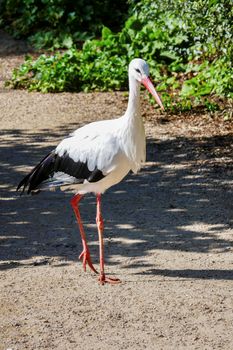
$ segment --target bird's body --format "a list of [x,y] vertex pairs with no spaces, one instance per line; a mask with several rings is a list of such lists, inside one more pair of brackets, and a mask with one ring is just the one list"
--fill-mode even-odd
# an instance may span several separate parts
[[[155,97],[160,106],[163,108],[162,104],[151,83],[148,77],[149,70],[146,62],[140,59],[134,59],[129,66],[129,84],[130,90],[128,107],[124,115],[115,119],[93,122],[78,129],[58,144],[55,150],[48,154],[18,185],[18,189],[22,188],[23,193],[26,189],[28,194],[35,191],[73,184],[77,190],[77,194],[72,204],[77,219],[79,224],[86,258],[82,256],[84,266],[87,262],[94,272],[96,271],[91,262],[84,232],[82,226],[79,211],[76,210],[77,205],[83,194],[93,191],[97,196],[97,222],[101,246],[101,236],[100,232],[103,225],[100,208],[100,195],[105,192],[108,188],[120,182],[128,173],[131,169],[135,173],[140,169],[142,164],[145,160],[146,149],[145,145],[145,132],[140,110],[140,82],[142,82]],[[102,272],[101,283],[109,282],[113,283],[113,279],[106,280],[103,270]],[[136,78],[137,74],[141,74],[141,80]],[[144,72],[145,78],[141,72]]]
[[[86,165],[92,174],[98,171],[101,178],[95,182],[93,181],[89,182],[87,178],[81,183],[77,185],[77,190],[80,194],[84,194],[88,192],[103,193],[111,186],[121,181],[127,174],[131,170],[135,172],[139,170],[145,159],[145,136],[143,124],[140,117],[136,128],[130,127],[125,119],[126,116],[117,119],[95,122],[76,130],[70,137],[63,140],[57,147],[55,151],[60,157],[67,156],[77,164],[79,162]],[[142,140],[135,148],[135,140]],[[56,174],[52,177],[56,180]]]

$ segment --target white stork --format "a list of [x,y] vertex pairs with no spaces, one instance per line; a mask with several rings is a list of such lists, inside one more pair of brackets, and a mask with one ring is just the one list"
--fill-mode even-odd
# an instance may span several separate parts
[[141,83],[148,89],[162,109],[164,109],[162,102],[149,78],[149,65],[143,60],[138,58],[131,61],[128,72],[129,78],[129,98],[127,110],[124,115],[116,119],[93,122],[76,130],[66,138],[58,144],[55,150],[44,157],[41,161],[18,185],[17,192],[21,187],[21,194],[25,191],[29,194],[37,191],[54,187],[75,184],[77,191],[71,202],[79,226],[83,247],[83,251],[78,258],[82,259],[84,271],[86,271],[86,263],[97,274],[97,270],[93,266],[79,210],[78,205],[84,194],[91,192],[96,195],[97,201],[96,223],[98,228],[99,242],[100,266],[99,282],[102,284],[109,283],[113,284],[121,282],[119,279],[105,277],[104,265],[103,219],[101,213],[101,194],[105,192],[110,187],[120,182],[131,170],[135,173],[140,169],[142,164],[145,160],[146,149],[144,125],[141,117],[140,106],[140,85]]

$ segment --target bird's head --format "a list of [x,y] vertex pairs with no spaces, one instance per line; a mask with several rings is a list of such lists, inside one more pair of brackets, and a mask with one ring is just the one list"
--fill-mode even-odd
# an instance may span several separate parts
[[130,62],[129,69],[129,75],[133,77],[137,81],[145,86],[150,93],[152,94],[156,101],[158,103],[162,110],[164,110],[164,107],[161,100],[152,83],[149,77],[149,67],[145,60],[139,58],[135,58]]

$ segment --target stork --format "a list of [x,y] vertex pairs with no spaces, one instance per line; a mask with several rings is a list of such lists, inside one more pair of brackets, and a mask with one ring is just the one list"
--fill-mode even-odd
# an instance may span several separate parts
[[130,62],[128,71],[129,81],[129,97],[127,109],[123,116],[115,119],[93,122],[82,127],[76,130],[66,138],[58,144],[58,146],[42,159],[32,170],[19,184],[17,189],[28,194],[53,187],[59,187],[73,184],[77,190],[75,195],[71,200],[71,204],[78,223],[82,241],[83,249],[79,257],[82,261],[84,272],[87,264],[93,272],[98,273],[92,263],[91,257],[79,210],[79,205],[80,201],[86,193],[94,193],[96,196],[96,221],[98,230],[99,242],[100,270],[98,281],[102,284],[109,283],[114,284],[122,282],[116,278],[106,277],[104,269],[104,250],[103,231],[104,227],[101,211],[101,196],[107,189],[121,181],[131,170],[135,173],[137,173],[145,161],[146,147],[144,125],[141,117],[140,104],[140,84],[143,84],[154,97],[159,106],[164,109],[162,102],[149,78],[149,66],[143,59],[137,58]]

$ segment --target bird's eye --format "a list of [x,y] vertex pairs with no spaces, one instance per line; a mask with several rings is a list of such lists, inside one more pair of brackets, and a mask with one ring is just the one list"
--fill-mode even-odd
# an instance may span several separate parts
[[137,68],[135,68],[136,72],[140,73],[141,74],[140,70]]

